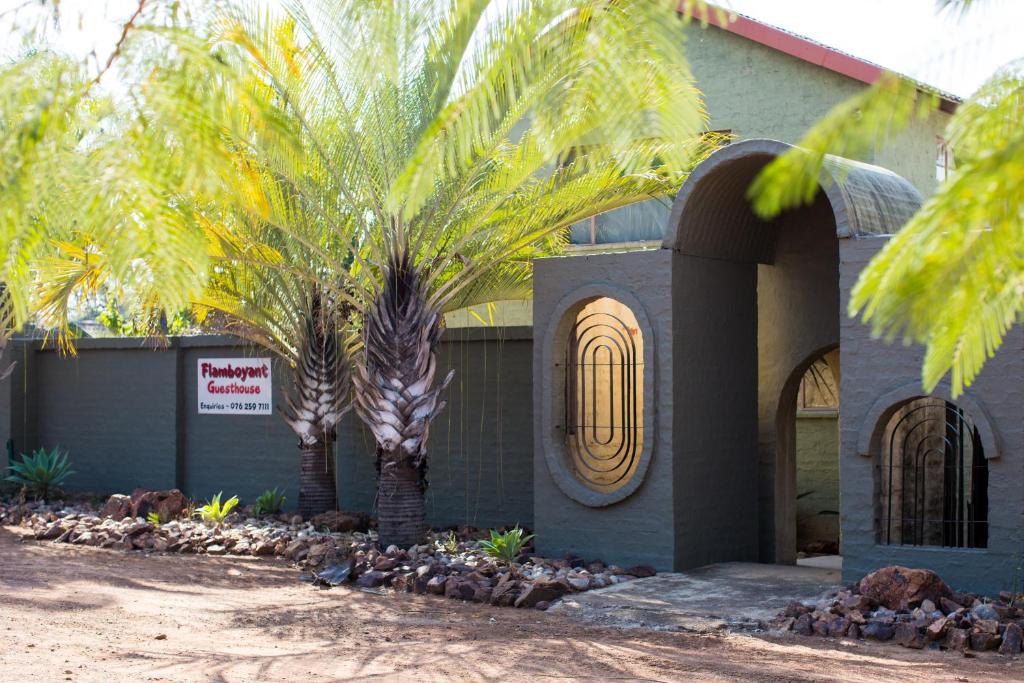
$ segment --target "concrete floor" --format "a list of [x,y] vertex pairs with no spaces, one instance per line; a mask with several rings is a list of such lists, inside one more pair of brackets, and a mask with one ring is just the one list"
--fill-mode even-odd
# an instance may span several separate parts
[[627,628],[647,628],[703,632],[725,629],[754,630],[763,628],[789,603],[795,600],[814,601],[828,591],[837,590],[841,584],[841,572],[835,568],[745,563],[736,562],[711,565],[679,573],[667,573],[606,588],[568,596],[552,608],[586,623]]

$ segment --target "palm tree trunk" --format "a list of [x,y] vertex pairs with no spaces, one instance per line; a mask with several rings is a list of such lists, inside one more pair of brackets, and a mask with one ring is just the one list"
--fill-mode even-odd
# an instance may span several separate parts
[[301,461],[299,503],[300,513],[306,518],[338,508],[332,448],[337,424],[349,408],[349,374],[345,351],[338,338],[338,314],[330,300],[317,288],[312,292],[306,317],[306,325],[299,349],[299,361],[292,370],[293,392],[285,397],[285,409],[281,411],[286,421],[299,438]]
[[298,501],[300,513],[306,520],[323,512],[337,509],[336,489],[331,444],[327,442],[321,442],[308,446],[300,444],[301,454],[300,488]]
[[378,449],[378,462],[382,464],[378,478],[377,502],[379,539],[382,546],[394,544],[403,549],[422,542],[426,529],[424,496],[426,485],[426,481],[421,468],[416,467],[395,453],[383,453]]
[[446,404],[439,397],[453,377],[453,370],[439,383],[435,382],[437,360],[435,351],[443,326],[440,313],[430,308],[422,276],[406,253],[389,263],[384,273],[384,287],[363,316],[363,345],[354,376],[357,411],[374,435],[377,444],[378,468],[378,491],[377,506],[380,545],[394,544],[406,547],[422,541],[426,529],[424,495],[426,487],[427,447],[430,423]]

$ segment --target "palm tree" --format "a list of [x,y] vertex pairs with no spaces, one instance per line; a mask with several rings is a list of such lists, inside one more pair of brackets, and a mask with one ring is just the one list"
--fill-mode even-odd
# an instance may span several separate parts
[[[950,372],[954,397],[970,384],[1024,312],[1024,266],[1019,255],[1024,232],[1024,62],[1019,58],[997,71],[953,114],[944,136],[955,153],[956,167],[911,219],[885,246],[862,272],[850,300],[849,315],[861,314],[876,334],[891,340],[899,336],[927,346],[921,375],[924,389],[929,392]],[[769,165],[751,189],[756,210],[767,217],[810,200],[817,190],[820,173],[829,153],[855,158],[886,142],[891,135],[938,105],[938,97],[920,91],[920,86],[895,74],[887,74],[869,89],[838,105],[808,131],[797,147]],[[986,3],[982,0],[938,0],[938,8],[964,12]]]
[[341,276],[345,301],[352,305],[362,332],[354,352],[356,408],[376,439],[380,541],[408,546],[423,539],[429,424],[445,406],[442,395],[452,376],[438,377],[436,351],[446,310],[493,298],[496,289],[528,285],[528,259],[544,241],[579,219],[677,189],[689,168],[716,143],[706,135],[700,97],[683,57],[682,20],[671,4],[548,0],[526,3],[450,0],[443,2],[290,3],[287,17],[240,15],[227,24],[235,42],[247,50],[259,80],[271,87],[286,107],[338,192],[340,207],[352,224],[352,269]]

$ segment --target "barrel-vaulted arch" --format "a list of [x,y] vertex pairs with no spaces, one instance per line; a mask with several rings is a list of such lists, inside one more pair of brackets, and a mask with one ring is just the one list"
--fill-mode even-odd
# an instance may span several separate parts
[[[728,326],[730,336],[743,336],[742,346],[718,353],[721,338],[701,361],[703,368],[714,362],[714,372],[704,372],[704,385],[694,391],[717,392],[719,385],[746,387],[757,402],[744,400],[728,407],[731,423],[717,438],[734,452],[727,456],[733,463],[742,462],[752,480],[747,490],[756,490],[758,555],[762,561],[795,562],[795,400],[794,379],[809,359],[822,349],[838,347],[840,340],[839,240],[894,234],[921,205],[921,195],[907,180],[885,169],[837,157],[828,157],[815,201],[765,222],[754,213],[746,193],[764,166],[792,147],[774,140],[758,139],[738,142],[719,150],[694,169],[676,198],[662,247],[675,252],[684,288],[674,294],[673,311],[677,322],[676,345],[684,334],[719,334],[712,326]],[[721,314],[710,320],[688,314],[693,298],[716,301]],[[692,465],[679,453],[676,466],[684,470]]]

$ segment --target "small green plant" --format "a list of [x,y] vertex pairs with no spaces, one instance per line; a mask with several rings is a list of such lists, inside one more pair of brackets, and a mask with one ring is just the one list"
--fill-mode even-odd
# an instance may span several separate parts
[[501,534],[494,530],[490,530],[490,539],[478,542],[480,546],[488,556],[512,564],[519,555],[527,542],[532,539],[533,535],[524,536],[524,530],[517,526]]
[[219,492],[207,503],[197,509],[195,514],[199,515],[204,523],[221,526],[234,507],[238,505],[239,501],[238,496],[233,496],[222,504],[221,500],[223,492]]
[[459,544],[458,539],[454,530],[450,530],[444,537],[441,543],[443,549],[447,554],[452,555],[459,553]]
[[147,522],[155,527],[159,527],[163,522],[159,512],[155,511],[150,511],[147,515]]
[[66,452],[62,451],[58,446],[48,452],[42,448],[36,450],[30,455],[21,454],[20,462],[12,462],[9,466],[11,473],[6,479],[29,488],[34,492],[37,497],[46,500],[49,494],[51,486],[60,486],[72,473]]
[[285,502],[286,498],[283,491],[280,493],[276,487],[272,490],[267,490],[258,496],[253,506],[253,513],[257,516],[261,516],[269,514],[276,514],[280,513]]

